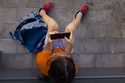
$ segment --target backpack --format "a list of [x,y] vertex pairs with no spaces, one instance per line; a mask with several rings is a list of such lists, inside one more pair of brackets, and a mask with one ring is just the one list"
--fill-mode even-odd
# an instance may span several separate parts
[[18,26],[17,26],[15,31],[13,32],[11,32],[9,33],[12,39],[13,39],[20,42],[20,44],[24,46],[26,48],[27,48],[30,53],[35,53],[39,51],[43,50],[44,42],[46,37],[47,31],[48,33],[47,24],[43,21],[42,17],[35,12],[34,12],[30,13],[30,14],[26,16],[25,15],[23,19]]

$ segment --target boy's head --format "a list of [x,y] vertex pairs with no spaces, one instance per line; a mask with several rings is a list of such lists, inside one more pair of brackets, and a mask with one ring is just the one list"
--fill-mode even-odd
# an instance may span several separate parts
[[75,75],[75,70],[76,72],[75,67],[75,65],[72,59],[67,57],[56,57],[56,58],[52,60],[49,70],[48,74],[51,79],[53,83],[71,83],[71,82]]

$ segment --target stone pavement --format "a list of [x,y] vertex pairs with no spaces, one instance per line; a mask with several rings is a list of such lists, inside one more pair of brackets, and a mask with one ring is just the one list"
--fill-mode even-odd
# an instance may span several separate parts
[[[55,4],[55,9],[51,12],[50,16],[52,16],[59,23],[61,31],[65,28],[67,24],[71,22],[72,19],[74,14],[78,9],[78,8],[82,2],[88,2],[92,5],[88,14],[81,23],[78,29],[74,34],[75,38],[74,45],[74,58],[76,62],[76,63],[80,64],[81,67],[86,68],[124,68],[125,66],[125,0],[53,0]],[[16,69],[24,68],[22,69],[28,68],[32,68],[32,58],[23,47],[18,44],[9,37],[8,32],[13,31],[14,31],[16,27],[19,23],[21,19],[21,17],[26,15],[35,9],[39,9],[42,5],[44,3],[48,1],[49,0],[0,0],[0,51],[2,52],[0,55],[0,66],[1,64],[0,70],[4,65],[4,67],[11,68],[18,68]]]

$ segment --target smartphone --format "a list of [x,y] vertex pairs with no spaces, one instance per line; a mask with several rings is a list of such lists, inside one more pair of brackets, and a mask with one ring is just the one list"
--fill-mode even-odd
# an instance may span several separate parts
[[62,39],[66,37],[69,39],[71,34],[71,32],[62,32],[58,33],[52,34],[50,36],[51,40],[60,39]]

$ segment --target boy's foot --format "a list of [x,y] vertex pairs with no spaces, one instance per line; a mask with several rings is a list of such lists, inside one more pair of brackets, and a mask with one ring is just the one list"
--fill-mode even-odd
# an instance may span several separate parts
[[42,9],[44,9],[46,13],[50,12],[53,8],[54,6],[53,2],[49,2],[45,4],[44,4]]
[[88,4],[84,3],[80,6],[80,13],[81,11],[83,15],[86,15],[89,9],[89,8]]
[[88,4],[84,3],[80,6],[80,7],[79,11],[76,12],[75,17],[79,14],[81,15],[82,13],[82,17],[87,14],[87,13],[89,9],[89,8]]

